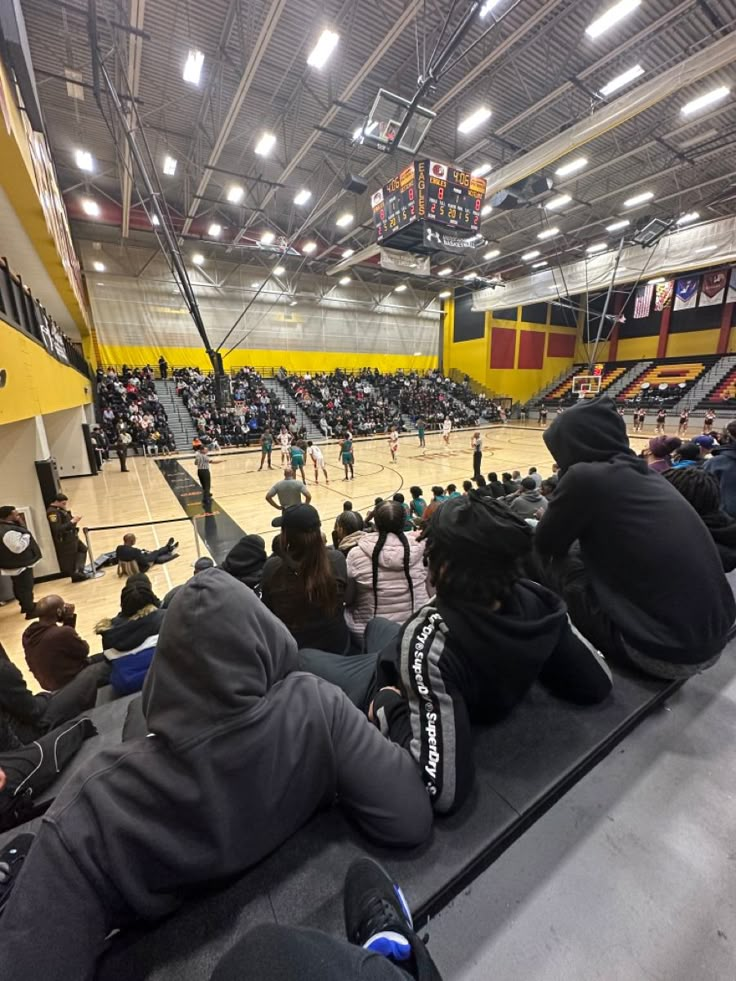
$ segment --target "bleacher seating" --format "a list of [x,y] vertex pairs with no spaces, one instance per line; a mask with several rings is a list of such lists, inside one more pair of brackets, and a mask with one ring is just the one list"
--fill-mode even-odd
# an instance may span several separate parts
[[[660,362],[649,367],[618,396],[618,400],[625,402],[632,400],[644,403],[673,403],[683,397],[709,366],[704,360],[700,359],[682,363]],[[662,384],[670,386],[664,390],[659,389]],[[645,383],[650,387],[643,390]]]
[[[572,392],[574,379],[579,375],[588,373],[587,366],[582,365],[577,367],[574,373],[565,379],[541,400],[546,404],[552,404],[569,402],[575,400]],[[601,392],[605,391],[609,386],[624,374],[627,369],[626,366],[612,364],[605,366],[601,378]]]
[[736,368],[733,368],[714,388],[706,397],[703,401],[707,404],[715,403],[719,404],[731,401],[736,401]]

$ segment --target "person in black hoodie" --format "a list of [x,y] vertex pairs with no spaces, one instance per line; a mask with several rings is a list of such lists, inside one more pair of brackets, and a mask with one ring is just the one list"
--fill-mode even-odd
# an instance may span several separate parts
[[282,844],[318,811],[338,801],[365,834],[385,845],[411,847],[424,843],[432,829],[432,812],[423,783],[408,752],[387,742],[336,687],[297,670],[297,645],[284,625],[241,583],[215,567],[193,577],[173,599],[144,688],[143,709],[150,734],[100,752],[74,774],[46,814],[4,911],[0,933],[0,977],[5,981],[39,978],[90,981],[109,932],[139,919],[156,920],[176,910],[191,889],[244,872]]
[[256,589],[259,585],[263,568],[267,560],[264,541],[262,537],[255,534],[243,536],[232,548],[219,567],[252,589]]
[[729,572],[736,568],[736,519],[721,509],[720,491],[717,479],[697,466],[683,468],[672,468],[663,475],[692,506],[708,529],[719,553],[724,572]]
[[435,597],[400,628],[378,618],[367,625],[365,645],[377,652],[345,658],[317,651],[300,651],[300,665],[339,685],[374,720],[386,737],[410,750],[422,774],[436,812],[449,812],[459,807],[470,793],[474,778],[471,723],[495,723],[508,714],[538,679],[559,696],[581,703],[601,702],[612,689],[611,675],[603,659],[582,636],[571,628],[564,603],[546,587],[522,578],[522,565],[531,553],[533,533],[527,522],[510,512],[506,504],[474,490],[463,497],[448,501],[436,510],[422,535]]
[[562,471],[558,486],[536,530],[536,549],[547,565],[548,582],[566,600],[573,623],[605,654],[627,660],[653,676],[671,679],[687,677],[717,662],[736,614],[736,604],[713,542],[702,521],[672,485],[630,450],[624,423],[612,399],[605,397],[576,405],[555,420],[542,437]]

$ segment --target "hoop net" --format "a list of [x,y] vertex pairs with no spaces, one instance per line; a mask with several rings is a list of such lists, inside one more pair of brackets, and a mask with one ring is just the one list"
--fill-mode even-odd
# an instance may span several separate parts
[[578,397],[578,399],[593,398],[600,393],[601,379],[601,375],[576,375],[572,381],[572,393]]

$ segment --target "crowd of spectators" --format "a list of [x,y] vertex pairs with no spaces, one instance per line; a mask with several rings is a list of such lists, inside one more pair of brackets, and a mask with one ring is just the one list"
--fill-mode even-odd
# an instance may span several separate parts
[[426,373],[412,372],[381,373],[378,369],[367,368],[355,373],[342,372],[290,375],[282,368],[278,378],[303,410],[325,436],[338,434],[347,430],[357,435],[389,432],[394,427],[399,431],[407,430],[407,420],[414,427],[418,419],[424,420],[428,429],[440,429],[444,420],[450,417],[454,427],[476,426],[481,420],[496,421],[500,416],[500,409],[489,399],[471,391],[468,378],[462,384],[445,377],[437,370]]
[[99,430],[103,435],[101,439],[95,438],[95,443],[105,459],[109,456],[109,448],[118,444],[121,439],[136,453],[149,452],[167,453],[177,448],[170,429],[166,412],[158,399],[151,368],[131,369],[124,365],[119,374],[112,366],[106,370],[97,368],[96,380]]
[[[190,581],[160,602],[145,576],[132,577],[123,589],[120,614],[99,626],[108,659],[156,649],[145,665],[139,727],[105,765],[83,769],[45,821],[2,922],[10,942],[0,942],[0,971],[5,978],[42,976],[43,947],[13,942],[33,908],[54,924],[55,954],[87,977],[108,933],[135,916],[162,916],[174,909],[188,885],[241,872],[277,847],[328,800],[338,799],[364,832],[383,844],[418,845],[430,834],[431,816],[456,811],[470,796],[474,783],[473,724],[499,724],[537,681],[557,696],[581,705],[602,702],[616,690],[609,662],[661,679],[685,679],[716,663],[736,619],[736,602],[724,572],[736,558],[736,422],[727,427],[722,442],[651,443],[643,456],[630,450],[624,422],[610,398],[579,404],[556,417],[543,438],[556,464],[547,477],[537,471],[479,474],[458,488],[453,484],[378,499],[364,517],[345,501],[328,542],[321,517],[300,484],[290,504],[291,470],[270,494],[278,533],[269,546],[259,535],[245,535],[218,569],[201,562]],[[330,410],[337,426],[355,423],[367,395],[389,412],[401,409],[403,393],[384,394],[374,372],[354,377],[330,376],[328,396],[319,387],[327,376],[288,381],[319,412]],[[255,377],[240,379],[258,422],[277,425]],[[204,382],[189,372],[181,389],[200,410]],[[444,382],[405,376],[419,412],[423,388]],[[177,823],[186,825],[193,844],[182,858],[175,841]],[[66,612],[60,600],[49,613],[53,623]],[[62,895],[47,888],[51,873]]]
[[206,446],[246,446],[258,441],[267,429],[276,434],[283,424],[292,434],[297,434],[297,421],[294,413],[289,413],[282,399],[273,397],[263,383],[263,379],[253,368],[244,367],[231,377],[232,405],[217,407],[214,374],[202,374],[196,369],[183,368],[174,370],[173,375],[177,393],[181,398],[194,423],[199,441]]

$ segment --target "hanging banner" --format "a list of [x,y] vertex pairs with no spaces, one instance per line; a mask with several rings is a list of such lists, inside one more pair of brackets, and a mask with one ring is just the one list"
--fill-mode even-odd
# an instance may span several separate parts
[[654,294],[654,287],[651,283],[638,288],[636,291],[633,316],[634,319],[641,319],[647,317],[650,313],[653,294]]
[[488,244],[486,238],[479,233],[465,234],[461,232],[441,229],[426,223],[423,230],[423,239],[424,245],[435,250],[459,254],[471,254]]
[[728,270],[719,270],[719,271],[708,273],[703,276],[702,286],[698,305],[702,306],[720,305],[723,301],[728,280]]
[[671,279],[667,281],[656,285],[655,296],[655,311],[661,311],[671,306],[672,300],[674,283]]
[[677,280],[675,288],[675,297],[673,309],[676,311],[683,309],[690,309],[696,306],[699,281],[699,277],[688,277]]
[[429,276],[431,272],[431,261],[429,256],[423,256],[408,252],[395,249],[380,248],[380,263],[382,268],[393,271],[409,273],[421,276]]

